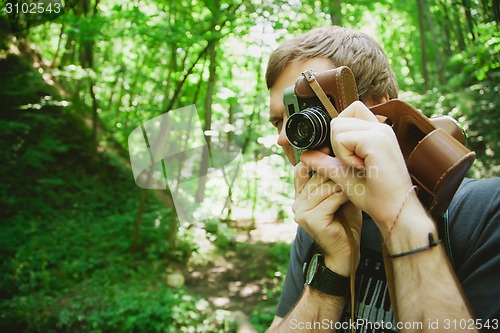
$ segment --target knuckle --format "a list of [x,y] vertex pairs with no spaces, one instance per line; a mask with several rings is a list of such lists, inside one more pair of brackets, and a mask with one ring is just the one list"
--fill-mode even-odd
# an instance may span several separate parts
[[294,167],[294,173],[295,177],[299,177],[302,176],[303,170],[305,167],[305,166],[302,162],[298,162]]
[[305,218],[304,214],[300,213],[296,213],[295,215],[294,213],[294,219],[296,223],[302,226],[305,224]]

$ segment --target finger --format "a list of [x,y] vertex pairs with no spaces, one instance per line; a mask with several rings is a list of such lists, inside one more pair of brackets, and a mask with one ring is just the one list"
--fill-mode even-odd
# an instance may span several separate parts
[[[322,175],[315,173],[313,173],[311,177],[303,187],[301,191],[296,193],[296,199],[303,200],[309,200],[313,196],[318,196],[318,194],[325,194],[327,187],[323,187],[325,182],[331,181],[330,179]],[[332,194],[335,190],[331,190]],[[319,187],[322,189],[318,190],[318,188]]]
[[[326,198],[314,208],[322,214],[322,215],[326,214],[332,217],[328,219],[321,218],[314,221],[314,225],[309,226],[307,228],[317,230],[313,233],[324,232],[325,228],[329,227],[334,223],[338,222],[333,218],[342,205],[346,203],[348,199],[345,194],[341,192],[337,192]],[[304,213],[307,214],[312,214],[312,210]],[[343,228],[341,227],[339,230]]]
[[[341,159],[345,164],[359,169],[363,169],[365,156],[361,156],[363,151],[354,149],[357,148],[356,142],[360,142],[364,143],[368,142],[373,143],[373,141],[380,141],[380,133],[385,132],[387,125],[381,124],[378,122],[372,122],[361,119],[353,118],[342,118],[344,119],[335,118],[331,123],[330,139],[335,155]],[[341,144],[341,141],[347,139],[345,138],[351,139],[349,147]],[[365,151],[363,155],[367,155]]]
[[321,175],[317,174],[321,178],[326,180],[326,181],[312,189],[310,192],[308,188],[309,184],[307,184],[301,194],[304,196],[299,199],[303,199],[307,206],[306,210],[312,209],[318,205],[323,201],[330,196],[334,194],[342,193],[342,189],[341,186],[336,184],[331,180]]
[[[307,231],[313,231],[312,234],[317,233],[330,225],[334,221],[333,216],[342,205],[347,202],[347,198],[344,194],[340,192],[336,192],[322,201],[315,207],[309,211],[303,210],[297,212],[294,217],[296,222]],[[331,218],[322,218],[326,215],[331,215]],[[311,217],[316,215],[321,217],[311,219]]]
[[368,132],[364,131],[360,131],[356,130],[358,131],[353,131],[336,134],[334,141],[332,138],[332,146],[336,157],[346,164],[357,169],[365,169],[365,163],[364,161],[367,156],[367,152],[362,148],[362,141],[361,139],[366,137]]
[[365,120],[373,122],[378,122],[378,121],[374,114],[360,101],[356,101],[351,104],[338,115],[339,118],[356,118]]
[[312,175],[310,171],[312,171],[303,163],[300,162],[295,165],[294,170],[294,183],[295,191],[296,195],[297,195],[302,192],[303,188],[308,182],[310,179]]
[[346,219],[345,219],[348,223],[350,227],[358,232],[358,234],[360,233],[361,229],[361,210],[357,207],[350,201],[348,201],[340,208],[341,212]]
[[349,131],[336,135],[332,144],[336,157],[346,164],[359,169],[364,169],[370,166],[380,166],[388,162],[403,161],[400,149],[394,133],[391,128],[383,124],[378,124],[373,127],[376,130],[361,130]]
[[339,159],[323,153],[318,151],[311,150],[301,153],[301,160],[309,169],[317,171],[315,172],[334,181],[335,183],[343,185],[346,181],[344,180],[349,173],[349,167],[345,164]]
[[327,197],[316,206],[318,210],[332,214],[332,216],[337,212],[339,208],[349,200],[347,196],[341,191],[338,191]]
[[332,150],[330,146],[328,145],[323,147],[322,147],[318,149],[317,150],[322,152],[328,155],[330,155],[332,152]]

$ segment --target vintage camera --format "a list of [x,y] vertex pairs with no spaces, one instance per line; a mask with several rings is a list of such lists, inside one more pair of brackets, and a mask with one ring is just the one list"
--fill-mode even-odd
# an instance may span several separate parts
[[294,87],[289,87],[284,94],[284,102],[286,107],[288,119],[285,126],[285,133],[291,145],[297,149],[315,149],[330,145],[330,122],[332,118],[317,98],[304,99],[300,101],[294,93]]
[[[342,66],[337,68],[316,73],[308,71],[296,80],[295,85],[285,89],[283,100],[288,118],[285,127],[285,132],[288,140],[294,149],[296,162],[298,161],[301,153],[305,150],[314,149],[318,149],[326,146],[330,146],[330,121],[338,115],[342,110],[353,102],[358,99],[357,90],[354,77],[350,69],[346,66]],[[324,92],[328,102],[322,103],[308,81],[312,76]],[[324,105],[329,103],[330,105],[329,111]]]
[[[465,147],[465,135],[459,126],[449,117],[429,119],[411,105],[400,100],[394,99],[387,102],[370,108],[374,114],[385,117],[395,133],[409,173],[414,184],[420,188],[419,199],[435,219],[442,215],[474,160],[475,154]],[[354,75],[348,67],[342,66],[334,69],[318,72],[307,71],[295,81],[295,85],[286,89],[284,93],[284,102],[288,118],[284,125],[287,139],[294,148],[296,162],[299,161],[300,154],[306,149],[316,149],[330,145],[330,121],[358,98],[357,89]]]

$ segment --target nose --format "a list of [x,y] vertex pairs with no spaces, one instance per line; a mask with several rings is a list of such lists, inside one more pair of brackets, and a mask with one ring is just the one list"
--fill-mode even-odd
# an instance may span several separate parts
[[277,144],[284,148],[285,147],[290,145],[288,140],[286,136],[285,130],[285,126],[283,125],[279,133],[278,139],[277,140]]

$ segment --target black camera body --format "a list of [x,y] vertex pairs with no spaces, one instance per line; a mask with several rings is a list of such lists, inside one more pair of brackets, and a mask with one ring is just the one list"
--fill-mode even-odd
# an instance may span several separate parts
[[288,118],[285,127],[285,131],[287,138],[292,146],[296,149],[302,150],[307,149],[316,149],[330,145],[330,122],[332,118],[321,103],[318,98],[299,99],[293,92],[293,86],[285,90],[284,101]]
[[313,90],[307,80],[307,72],[304,72],[296,81],[295,85],[285,89],[283,100],[288,118],[285,124],[285,132],[288,140],[294,149],[295,158],[298,162],[301,153],[305,150],[314,149],[318,149],[326,146],[330,146],[330,121],[338,115],[342,110],[353,102],[358,99],[354,76],[348,67],[343,66],[337,68],[316,73],[314,73],[314,78],[320,85],[333,109],[329,112]]

